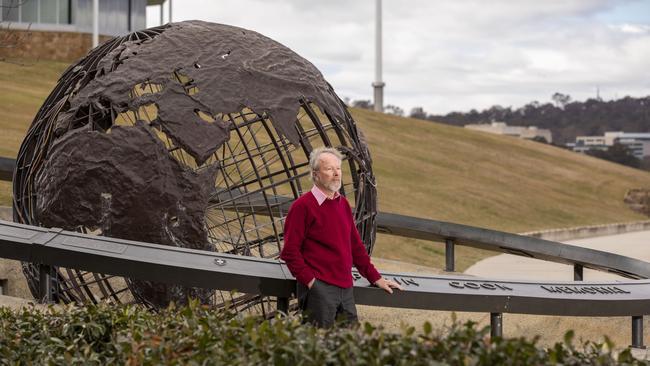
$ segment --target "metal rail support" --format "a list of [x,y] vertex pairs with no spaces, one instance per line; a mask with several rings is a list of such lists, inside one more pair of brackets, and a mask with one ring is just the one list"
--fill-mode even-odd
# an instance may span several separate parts
[[13,172],[15,165],[15,160],[13,159],[8,158],[4,157],[0,157],[0,180],[5,181],[12,181],[13,177]]
[[584,275],[584,269],[583,265],[575,263],[573,267],[574,279],[574,281],[583,281]]
[[502,313],[490,313],[490,333],[492,338],[497,337],[502,337],[503,330],[502,325],[502,321],[503,317]]
[[289,298],[285,297],[277,297],[277,310],[285,314],[288,314],[289,304]]
[[53,302],[52,294],[51,268],[49,265],[41,264],[39,266],[39,297],[41,303],[49,303]]
[[635,348],[642,349],[646,348],[644,344],[643,337],[643,316],[632,316],[632,343],[630,347]]
[[453,239],[446,239],[445,242],[445,254],[446,262],[445,271],[450,272],[454,272],[455,270],[455,244]]

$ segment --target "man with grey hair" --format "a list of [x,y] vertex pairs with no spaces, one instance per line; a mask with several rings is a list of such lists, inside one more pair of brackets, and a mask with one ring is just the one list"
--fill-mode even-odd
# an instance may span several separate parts
[[326,147],[322,147],[312,150],[310,157],[311,178],[314,184],[311,190],[300,197],[293,203],[285,220],[284,245],[280,258],[284,260],[292,274],[296,277],[298,283],[297,296],[306,320],[320,327],[330,327],[338,317],[348,323],[356,323],[358,319],[353,296],[352,264],[371,283],[392,294],[394,288],[402,290],[400,285],[393,281],[384,279],[373,265],[356,228],[348,201],[339,194],[342,175],[341,168],[342,156],[337,149]]

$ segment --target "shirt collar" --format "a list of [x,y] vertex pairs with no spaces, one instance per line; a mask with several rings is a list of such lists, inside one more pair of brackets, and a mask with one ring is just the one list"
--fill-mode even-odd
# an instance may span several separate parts
[[[327,195],[320,190],[316,185],[314,185],[311,190],[311,192],[314,196],[316,199],[319,206],[327,199]],[[340,192],[335,192],[333,199],[335,199],[339,197],[340,196]]]

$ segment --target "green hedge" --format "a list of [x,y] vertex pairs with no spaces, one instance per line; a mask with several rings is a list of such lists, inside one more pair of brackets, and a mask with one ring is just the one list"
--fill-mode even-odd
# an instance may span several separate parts
[[157,314],[137,306],[92,305],[44,311],[28,308],[18,311],[0,308],[0,364],[121,364],[142,365],[169,364],[217,364],[240,365],[265,364],[288,365],[437,365],[441,364],[464,365],[536,365],[553,364],[576,365],[642,364],[626,350],[615,356],[611,352],[612,344],[587,343],[577,348],[572,345],[572,334],[568,333],[564,341],[547,350],[539,347],[536,339],[490,339],[487,329],[478,330],[474,324],[455,325],[442,336],[433,334],[431,324],[425,323],[421,333],[412,328],[405,328],[401,334],[388,333],[367,323],[351,329],[340,327],[324,330],[301,324],[298,317],[289,317],[266,320],[251,316],[239,316],[225,312],[217,312],[193,304],[180,309],[170,308]]

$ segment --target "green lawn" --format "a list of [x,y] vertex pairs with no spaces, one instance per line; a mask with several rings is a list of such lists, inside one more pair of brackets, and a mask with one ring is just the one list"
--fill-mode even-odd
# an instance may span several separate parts
[[[352,113],[369,141],[378,183],[380,210],[513,232],[550,228],[640,220],[646,218],[629,210],[622,200],[627,188],[650,187],[650,173],[625,167],[539,143],[483,133],[435,123],[374,113],[370,111],[353,109]],[[0,155],[14,157],[33,117],[67,65],[63,63],[41,61],[23,66],[0,62]],[[385,258],[441,267],[445,264],[442,245],[415,240],[379,235],[374,255]],[[491,253],[462,247],[457,249],[458,265],[460,270]],[[11,200],[10,183],[0,182],[0,205],[9,205]]]

